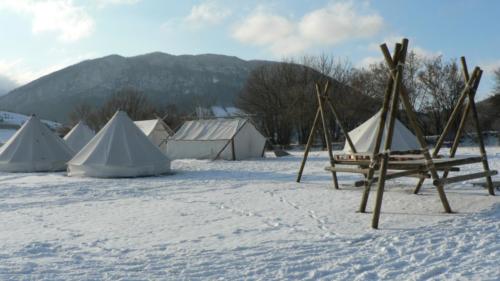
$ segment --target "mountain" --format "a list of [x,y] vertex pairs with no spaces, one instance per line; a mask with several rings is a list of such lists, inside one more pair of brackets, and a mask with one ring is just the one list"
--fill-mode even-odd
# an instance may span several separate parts
[[27,114],[36,114],[42,118],[63,122],[67,121],[68,115],[76,105],[82,102],[95,106],[99,106],[111,95],[122,89],[134,89],[145,94],[157,105],[172,103],[183,109],[192,108],[198,105],[207,106],[216,105],[231,106],[235,97],[241,90],[251,70],[258,66],[273,62],[259,61],[246,61],[236,57],[210,54],[198,55],[183,55],[177,56],[156,52],[139,56],[127,57],[112,55],[96,59],[84,61],[47,75],[11,91],[0,98],[0,109]]

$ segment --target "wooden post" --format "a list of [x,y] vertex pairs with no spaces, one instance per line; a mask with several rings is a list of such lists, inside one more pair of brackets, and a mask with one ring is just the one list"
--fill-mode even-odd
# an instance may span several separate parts
[[[369,173],[366,175],[366,179],[365,188],[362,197],[359,209],[359,212],[363,213],[366,211],[366,207],[372,183],[374,172],[374,166],[378,163],[380,159],[378,157],[382,138],[385,128],[386,118],[391,98],[391,94],[394,80],[391,74],[388,79],[386,90],[384,95],[384,99],[376,134],[376,141],[371,160]],[[398,58],[401,48],[401,44],[397,43],[395,47],[394,58],[393,56],[392,61],[397,61],[400,59]],[[384,44],[385,48],[388,47]]]
[[424,181],[425,181],[425,177],[421,177],[418,182],[417,185],[414,190],[414,194],[418,194]]
[[316,131],[319,119],[320,112],[320,108],[318,107],[313,123],[313,125],[309,134],[304,154],[299,171],[297,177],[296,182],[300,182],[305,164],[306,163],[310,148],[314,139],[314,135]]
[[234,136],[231,140],[232,157],[232,160],[235,161],[236,159],[235,149],[234,140]]
[[[377,192],[373,216],[372,221],[372,228],[378,229],[378,227],[385,185],[387,170],[388,161],[391,147],[397,110],[398,110],[398,105],[399,89],[402,82],[403,68],[402,64],[397,64],[396,76],[394,79],[394,85],[392,91],[391,107],[389,112],[390,114],[387,134],[385,139],[384,150],[382,153],[382,158],[380,166]],[[403,45],[399,59],[400,63],[404,63],[404,59],[406,50],[406,46]]]
[[357,152],[355,147],[348,133],[344,124],[340,119],[337,113],[337,111],[335,107],[327,96],[325,96],[327,104],[328,104],[332,112],[337,123],[340,127],[342,131],[343,134],[345,135],[346,141],[348,144],[352,152],[355,153]]
[[[486,174],[490,172],[490,171],[483,139],[482,134],[482,130],[481,130],[477,111],[474,99],[474,93],[471,91],[469,91],[469,102],[473,119],[475,126],[478,139],[480,152],[482,160],[483,168]],[[488,189],[490,195],[495,195],[494,189],[491,177],[492,176],[488,174],[485,176]]]
[[479,73],[479,69],[480,68],[476,67],[472,75],[471,79],[465,81],[466,85],[462,91],[458,101],[444,128],[442,133],[439,138],[436,144],[435,148],[433,152],[433,157],[437,156],[444,141],[457,117],[459,112],[462,107],[465,98],[470,91],[473,86],[472,85],[477,78]]
[[[422,153],[425,159],[427,168],[431,175],[433,180],[440,179],[431,156],[428,149],[427,144],[419,126],[417,120],[416,116],[409,101],[406,89],[404,87],[400,87],[400,93],[402,101],[409,120],[422,150]],[[443,185],[439,185],[435,187],[437,188],[439,197],[442,203],[443,207],[447,213],[451,213],[452,211],[446,196]],[[389,67],[394,67],[395,63],[388,60],[390,57],[388,49],[382,46],[382,51],[385,55],[384,56]],[[409,40],[405,39],[403,41],[403,45],[407,44]]]
[[[459,145],[465,126],[467,120],[469,115],[471,105],[470,104],[470,100],[468,100],[463,110],[458,130],[457,131],[451,148],[450,149],[450,158],[454,157]],[[462,68],[462,72],[464,77],[464,81],[469,81],[470,78],[466,61],[462,55],[461,60]],[[480,73],[475,81],[473,86],[471,89],[475,94],[477,90],[483,73],[481,71]],[[447,178],[449,171],[444,171],[442,178]]]
[[[335,161],[333,155],[328,127],[325,118],[324,108],[323,101],[324,97],[327,93],[330,85],[328,81],[327,82],[324,89],[324,93],[323,97],[320,93],[319,85],[316,82],[316,91],[319,107],[321,120],[326,144],[330,161],[331,166],[334,167],[335,165]],[[338,184],[337,176],[335,171],[332,171],[332,175],[334,187],[335,189],[339,189]]]

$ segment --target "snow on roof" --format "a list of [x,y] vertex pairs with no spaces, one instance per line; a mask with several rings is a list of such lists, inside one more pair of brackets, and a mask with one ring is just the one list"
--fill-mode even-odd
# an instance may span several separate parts
[[186,121],[173,137],[174,140],[224,140],[231,139],[237,132],[247,121],[247,119],[239,118],[232,119],[216,119],[202,120]]
[[216,106],[212,106],[211,109],[213,115],[217,118],[229,117],[242,116],[245,114],[243,111],[238,108],[234,107],[228,107]]

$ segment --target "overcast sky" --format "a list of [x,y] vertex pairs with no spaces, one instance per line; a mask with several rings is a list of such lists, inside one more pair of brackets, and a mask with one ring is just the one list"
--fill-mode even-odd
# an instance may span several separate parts
[[470,67],[479,64],[487,73],[480,89],[481,98],[487,96],[492,86],[491,70],[500,66],[500,1],[424,0],[333,1],[323,0],[310,1],[272,0],[263,1],[227,0],[203,0],[199,1],[179,0],[0,0],[0,85],[9,80],[21,84],[82,60],[113,54],[128,56],[158,51],[174,54],[189,54],[212,53],[238,56],[244,59],[263,59],[278,60],[285,57],[324,53],[348,59],[356,66],[363,66],[381,59],[378,45],[383,42],[393,43],[404,36],[410,39],[410,47],[422,56],[442,55],[446,58],[457,58],[463,55],[467,57]]

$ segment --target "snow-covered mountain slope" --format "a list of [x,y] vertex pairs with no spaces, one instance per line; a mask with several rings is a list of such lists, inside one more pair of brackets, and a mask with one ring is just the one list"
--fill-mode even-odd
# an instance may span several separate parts
[[241,90],[251,70],[260,65],[272,62],[242,60],[236,57],[210,54],[200,55],[184,55],[176,56],[157,52],[133,57],[124,57],[117,55],[113,55],[91,60],[84,61],[55,72],[31,82],[12,91],[0,98],[0,109],[24,113],[34,113],[44,118],[60,121],[65,121],[76,104],[83,102],[92,105],[99,105],[111,95],[122,89],[133,89],[143,93],[157,104],[173,103],[182,108],[193,103],[193,100],[202,105],[206,103],[214,103],[222,105],[232,104],[234,98]]
[[[459,183],[446,188],[454,214],[444,214],[435,189],[428,180],[419,195],[411,194],[417,180],[410,178],[391,181],[387,184],[379,230],[370,229],[371,214],[356,213],[362,190],[352,187],[352,182],[360,177],[339,173],[342,190],[332,190],[331,176],[323,168],[329,163],[327,153],[312,151],[307,163],[302,183],[296,183],[295,179],[302,155],[297,152],[289,157],[247,161],[213,161],[177,160],[172,163],[175,174],[170,176],[130,179],[105,179],[71,178],[62,173],[40,174],[0,174],[0,242],[0,277],[6,280],[497,280],[500,275],[500,196],[487,196],[487,191],[468,182]],[[500,170],[500,147],[488,147],[490,166]],[[460,156],[478,152],[470,149],[461,149]],[[464,168],[468,172],[481,169],[481,164]],[[372,193],[367,210],[372,210],[374,198]]]

